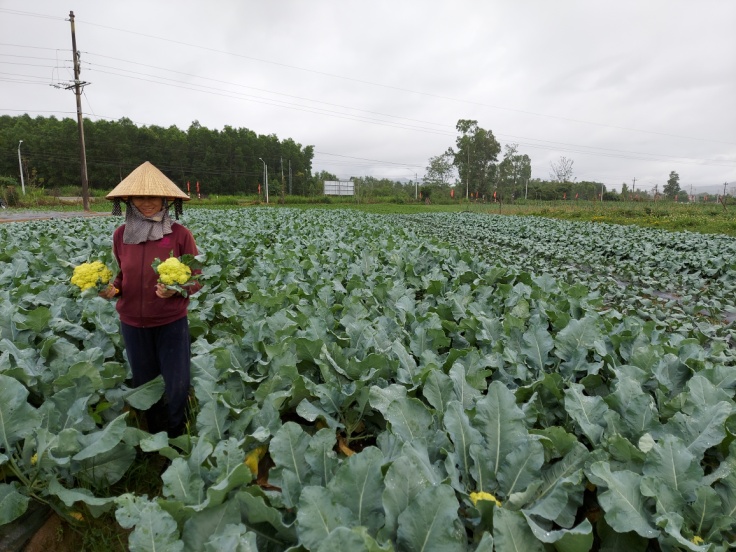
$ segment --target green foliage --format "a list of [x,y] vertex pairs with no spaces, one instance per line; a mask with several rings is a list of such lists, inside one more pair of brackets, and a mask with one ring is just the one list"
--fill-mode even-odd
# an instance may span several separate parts
[[14,185],[6,185],[2,192],[2,197],[5,203],[9,207],[14,207],[18,206],[19,202],[19,195]]
[[[197,404],[189,434],[173,440],[136,429],[130,407],[146,408],[161,396],[161,380],[131,390],[113,304],[98,297],[77,297],[68,292],[71,267],[92,256],[109,262],[112,229],[121,221],[105,217],[0,225],[0,393],[0,461],[7,479],[0,487],[0,520],[7,522],[22,514],[30,499],[52,503],[60,512],[82,509],[90,515],[114,515],[120,527],[128,529],[130,550],[331,550],[335,549],[540,550],[583,551],[595,544],[602,550],[659,548],[724,551],[734,539],[736,509],[733,324],[726,315],[734,310],[733,260],[736,248],[732,239],[530,217],[461,214],[377,215],[351,209],[256,209],[186,210],[185,221],[200,245],[204,289],[191,297],[192,385]],[[165,456],[170,462],[151,492],[120,488],[135,470],[135,454]],[[265,455],[254,469],[245,459],[261,449]],[[492,494],[495,500],[470,501],[476,492]]]
[[[264,184],[262,159],[267,163],[269,176],[280,174],[283,162],[285,173],[291,167],[293,194],[309,195],[308,179],[314,154],[312,145],[303,146],[288,138],[279,140],[275,135],[262,136],[246,128],[207,129],[195,121],[185,131],[176,127],[138,126],[125,117],[117,121],[84,121],[88,180],[91,191],[102,190],[109,192],[121,179],[146,160],[157,166],[184,191],[189,181],[192,197],[196,197],[196,182],[200,183],[201,195],[249,193],[256,195],[259,183]],[[0,141],[7,143],[23,141],[23,160],[29,175],[25,186],[42,186],[49,190],[63,189],[79,182],[79,162],[76,120],[69,118],[59,120],[54,117],[37,117],[23,116],[0,118]],[[6,156],[0,160],[0,174],[18,174],[17,158]],[[81,193],[67,194],[76,197]]]

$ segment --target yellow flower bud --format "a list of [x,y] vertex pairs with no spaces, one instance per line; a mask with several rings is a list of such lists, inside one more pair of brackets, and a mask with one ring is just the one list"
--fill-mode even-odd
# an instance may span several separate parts
[[469,496],[471,501],[476,506],[478,501],[490,501],[495,503],[497,507],[501,507],[502,503],[493,495],[489,493],[480,491],[482,492],[471,492]]

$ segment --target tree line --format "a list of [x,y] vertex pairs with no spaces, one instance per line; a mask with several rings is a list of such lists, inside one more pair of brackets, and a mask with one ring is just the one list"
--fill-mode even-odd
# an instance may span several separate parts
[[424,181],[425,193],[432,195],[445,195],[452,187],[451,195],[469,199],[505,202],[510,202],[522,199],[554,200],[565,199],[612,199],[601,182],[586,181],[576,182],[572,171],[573,161],[562,156],[558,162],[551,163],[550,179],[531,178],[531,157],[519,152],[518,144],[507,144],[503,148],[490,129],[482,129],[475,120],[460,119],[455,127],[458,132],[454,148],[450,147],[442,154],[429,159]]
[[[249,129],[226,126],[221,130],[211,130],[194,121],[185,132],[176,127],[138,126],[128,118],[116,121],[84,121],[88,181],[91,190],[109,190],[145,160],[150,161],[184,190],[188,181],[193,194],[198,181],[203,195],[235,195],[264,193],[264,162],[267,167],[269,195],[275,198],[283,194],[302,196],[322,195],[324,180],[340,180],[326,170],[312,174],[314,145],[303,146],[289,138],[281,140],[274,134],[260,135]],[[549,179],[532,178],[530,157],[519,152],[518,144],[501,145],[490,130],[481,128],[475,120],[462,119],[457,122],[455,146],[428,160],[424,178],[417,182],[354,176],[356,200],[409,202],[417,199],[447,201],[466,199],[486,201],[511,202],[522,199],[539,200],[618,200],[649,198],[644,190],[629,191],[624,183],[621,194],[607,191],[603,184],[595,181],[576,181],[573,172],[573,161],[564,157],[550,164]],[[70,118],[25,116],[0,116],[0,184],[15,185],[19,182],[18,144],[22,140],[20,158],[26,185],[41,187],[52,193],[58,188],[81,184],[78,123]],[[688,200],[679,186],[679,176],[673,171],[662,191],[665,197]]]
[[[314,146],[303,146],[289,138],[281,140],[275,135],[260,135],[249,129],[226,126],[221,130],[211,130],[194,121],[185,132],[176,127],[138,126],[125,117],[117,121],[84,119],[84,131],[89,189],[109,190],[144,161],[150,161],[183,189],[189,181],[193,193],[198,181],[204,194],[255,194],[263,184],[264,161],[268,170],[269,191],[272,196],[283,192],[298,195],[313,195],[321,191],[320,175],[311,175]],[[0,116],[0,176],[5,184],[20,183],[19,172],[18,145],[26,185],[42,187],[48,190],[82,183],[78,127],[75,119],[37,116],[33,118],[26,114],[21,116]]]

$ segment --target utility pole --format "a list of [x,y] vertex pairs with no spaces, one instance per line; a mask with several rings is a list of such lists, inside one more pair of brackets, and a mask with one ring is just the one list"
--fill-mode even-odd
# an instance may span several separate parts
[[289,180],[289,194],[292,195],[292,172],[291,168],[290,159],[288,160]]
[[470,162],[470,152],[468,149],[468,166],[466,172],[466,200],[470,199],[469,198],[469,182]]
[[635,191],[635,183],[637,179],[634,176],[633,180],[632,189],[632,195]]
[[24,196],[25,194],[25,189],[24,180],[23,167],[21,155],[21,145],[23,142],[23,140],[20,140],[18,146],[18,158],[20,173],[21,182],[22,186],[22,192]]
[[83,119],[81,103],[81,95],[83,88],[87,83],[81,82],[79,77],[80,73],[79,54],[76,44],[74,13],[70,11],[71,34],[72,40],[72,49],[74,72],[74,84],[66,89],[74,88],[76,99],[78,126],[80,157],[83,206],[84,211],[89,211],[89,200],[88,179],[86,159],[86,153],[84,137]]
[[281,178],[282,184],[281,191],[282,203],[286,202],[285,201],[285,183],[284,176],[283,161],[283,157],[280,157],[281,173]]

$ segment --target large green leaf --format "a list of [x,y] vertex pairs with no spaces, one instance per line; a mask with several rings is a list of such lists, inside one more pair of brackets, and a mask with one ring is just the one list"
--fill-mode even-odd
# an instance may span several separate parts
[[201,503],[204,499],[204,482],[198,471],[193,471],[190,467],[189,463],[183,458],[176,458],[161,476],[163,483],[163,495],[169,498],[180,501],[184,504],[189,505],[196,505]]
[[734,407],[732,403],[722,401],[715,404],[695,409],[691,416],[679,411],[674,415],[665,426],[665,430],[683,440],[692,454],[698,459],[702,458],[706,450],[720,443],[726,437],[725,422],[733,412]]
[[384,490],[383,476],[381,470],[384,460],[382,452],[376,447],[368,447],[359,453],[351,456],[338,468],[329,484],[328,488],[338,503],[352,511],[355,522],[359,525],[364,526],[373,534],[384,524],[384,513],[382,501],[382,494]]
[[732,519],[736,519],[736,472],[732,472],[716,484],[715,489],[721,499],[722,505],[722,513]]
[[13,378],[0,374],[0,441],[5,451],[10,451],[17,442],[31,434],[40,424],[41,418],[37,410],[25,401],[29,394],[27,389],[19,382]]
[[541,477],[540,469],[544,462],[544,449],[540,442],[529,437],[528,441],[524,441],[506,456],[497,474],[499,487],[507,497],[526,489],[528,485]]
[[591,482],[606,489],[598,494],[598,500],[605,513],[605,518],[608,524],[616,531],[624,533],[633,531],[646,538],[655,538],[658,532],[652,524],[652,515],[645,503],[645,499],[640,490],[641,476],[632,472],[626,471],[612,472],[608,464],[604,462],[595,462],[587,469],[587,475]]
[[311,482],[316,485],[326,485],[332,478],[338,465],[338,461],[337,456],[334,450],[336,441],[336,436],[334,430],[323,428],[313,435],[304,454],[304,458],[311,470]]
[[81,444],[85,447],[73,456],[73,460],[79,461],[89,459],[110,451],[119,444],[127,427],[126,421],[127,413],[123,413],[108,424],[101,431],[85,435],[80,438]]
[[184,550],[184,543],[178,539],[179,533],[176,523],[169,513],[163,511],[157,503],[144,498],[140,498],[130,494],[123,494],[115,500],[118,505],[115,515],[118,522],[123,528],[134,529],[129,537],[128,544],[130,552],[178,552]]
[[543,371],[549,359],[549,353],[554,349],[554,340],[546,328],[539,323],[535,326],[532,326],[523,334],[522,339],[521,351],[526,357],[529,364],[538,371]]
[[[482,445],[482,438],[481,433],[470,424],[470,421],[460,402],[453,400],[446,405],[446,413],[443,421],[449,436],[455,446],[455,458],[460,462],[458,466],[461,472],[466,486],[471,486],[471,479],[470,474],[472,461],[470,453],[470,449],[472,444]],[[477,481],[478,485],[478,490],[483,490],[489,486],[493,481],[485,482],[485,487],[483,481]]]
[[653,431],[658,425],[658,413],[652,396],[643,390],[642,383],[634,379],[618,374],[614,392],[607,396],[605,400],[607,404],[621,416],[625,430],[621,432],[635,443],[642,434]]
[[111,485],[117,482],[122,478],[133,463],[136,457],[136,450],[131,446],[121,442],[110,450],[79,462],[79,469],[77,472],[77,477],[87,482],[93,483],[97,485]]
[[544,552],[545,548],[542,542],[536,538],[525,518],[521,512],[508,510],[501,508],[496,508],[494,512],[493,527],[493,539],[496,552]]
[[[454,363],[449,372],[452,382],[453,380],[455,397],[465,410],[472,408],[477,400],[482,396],[481,392],[468,383],[468,379],[465,367],[460,363]],[[485,379],[482,384],[485,386]]]
[[398,526],[398,517],[422,490],[433,485],[439,485],[442,477],[440,470],[431,464],[425,447],[418,441],[404,444],[401,453],[388,468],[384,477],[384,489],[382,497],[383,507],[385,514],[385,531],[395,539]]
[[386,419],[391,425],[391,429],[393,433],[403,440],[409,442],[419,438],[423,438],[434,421],[433,417],[425,405],[419,400],[415,398],[403,398],[392,401],[387,410],[386,415]]
[[465,550],[466,538],[458,517],[458,503],[452,488],[445,485],[439,485],[426,488],[418,494],[405,510],[399,515],[398,522],[397,542],[400,549],[415,552],[452,552]]
[[206,542],[204,548],[204,552],[220,552],[224,551],[233,552],[258,552],[257,537],[255,533],[248,531],[247,527],[241,524],[230,524],[223,527]]
[[708,543],[699,544],[688,538],[682,534],[683,526],[683,519],[681,515],[675,512],[668,512],[658,517],[658,525],[663,529],[663,535],[658,539],[666,548],[675,547],[693,552],[709,552],[714,548]]
[[490,384],[486,395],[476,403],[476,415],[472,422],[484,437],[487,448],[487,459],[493,471],[494,475],[498,474],[501,464],[510,452],[528,439],[528,435],[524,421],[526,417],[516,403],[514,394],[502,383],[495,381]]
[[608,525],[602,516],[596,524],[596,531],[601,540],[601,544],[600,548],[601,552],[619,552],[623,551],[636,552],[644,552],[648,547],[650,540],[646,539],[635,532],[628,532],[624,533],[616,531]]
[[11,483],[0,483],[0,525],[4,525],[13,521],[25,513],[28,506],[29,497],[18,492],[18,485],[16,481]]
[[450,377],[440,370],[433,370],[428,374],[426,379],[422,388],[422,393],[428,402],[437,412],[439,416],[443,416],[447,405],[455,396],[453,381]]
[[[703,375],[696,373],[688,382],[686,387],[687,395],[687,403],[684,408],[687,412],[697,409],[707,408],[710,405],[716,404],[723,401],[727,402],[733,399],[733,394],[718,386],[713,383]],[[724,382],[722,380],[718,382],[728,384],[729,379]]]
[[571,360],[580,351],[586,351],[590,349],[596,350],[600,354],[605,354],[605,347],[601,344],[602,338],[600,329],[592,317],[587,317],[580,320],[571,320],[567,326],[556,335],[555,340],[556,349],[554,354],[565,360]]
[[242,463],[237,465],[224,477],[220,477],[218,482],[208,487],[206,491],[207,494],[206,507],[219,504],[226,500],[231,491],[239,488],[252,480],[253,476],[247,465]]
[[642,493],[646,496],[654,497],[664,511],[681,511],[685,504],[695,501],[695,490],[701,486],[704,473],[700,463],[679,438],[671,435],[664,435],[660,442],[656,443],[648,453],[642,470],[645,476],[642,480]]
[[319,546],[316,550],[319,552],[391,552],[394,550],[392,545],[389,541],[382,546],[370,535],[364,527],[357,527],[353,528],[343,527],[338,527],[328,534],[326,538]]
[[181,538],[184,544],[184,550],[192,552],[198,552],[205,549],[205,545],[212,537],[216,537],[223,532],[228,525],[238,525],[241,521],[239,508],[235,501],[230,501],[214,507],[208,508],[194,514],[185,521],[183,528]]
[[321,542],[325,540],[331,531],[339,527],[353,525],[354,519],[351,510],[338,503],[335,496],[324,487],[307,486],[302,491],[297,512],[297,530],[300,541],[309,549],[317,549]]
[[564,458],[543,470],[541,478],[542,485],[527,499],[531,506],[524,508],[526,512],[557,523],[563,527],[572,527],[578,508],[582,501],[583,482],[582,471],[584,463],[589,455],[587,448],[580,443],[576,443]]
[[229,417],[229,409],[218,400],[210,400],[201,405],[196,422],[197,431],[200,437],[205,437],[215,442],[225,438],[228,430],[232,423]]
[[270,471],[270,479],[274,485],[281,487],[285,504],[290,507],[296,506],[302,487],[306,485],[309,468],[308,464],[303,461],[310,441],[309,435],[304,432],[299,425],[292,422],[287,422],[277,432],[271,441],[269,447],[269,452],[276,467]]
[[141,410],[147,410],[163,396],[164,390],[164,382],[160,376],[138,387],[130,389],[122,388],[124,392],[123,398],[131,407]]
[[[695,491],[696,499],[685,507],[684,517],[694,534],[699,536],[707,541],[711,541],[714,534],[722,535],[727,530],[736,523],[735,518],[724,516],[723,505],[721,498],[713,488],[705,486],[701,486]],[[727,523],[722,523],[727,519]]]
[[569,387],[565,392],[565,409],[570,416],[578,425],[584,434],[590,441],[594,445],[598,444],[603,434],[605,424],[604,415],[608,409],[606,404],[602,398],[597,396],[588,396],[584,394],[582,385],[573,383]]
[[292,521],[288,523],[283,519],[283,512],[268,504],[263,494],[258,487],[251,486],[236,494],[235,498],[241,506],[241,517],[244,524],[266,538],[270,542],[278,543],[281,547],[286,548],[297,541],[297,532]]
[[533,533],[538,540],[544,543],[554,543],[555,549],[559,552],[587,552],[591,549],[594,540],[593,527],[588,519],[584,519],[581,523],[571,529],[553,529],[548,522],[543,526],[527,513],[523,513]]
[[20,330],[28,329],[33,331],[35,333],[42,333],[47,327],[48,322],[52,316],[49,308],[44,306],[40,306],[30,310],[19,308],[14,318],[16,324],[16,328]]
[[56,478],[50,480],[48,487],[48,492],[57,497],[68,507],[72,507],[75,502],[82,502],[93,507],[106,509],[114,503],[115,498],[97,497],[88,489],[82,488],[68,489],[62,486]]

